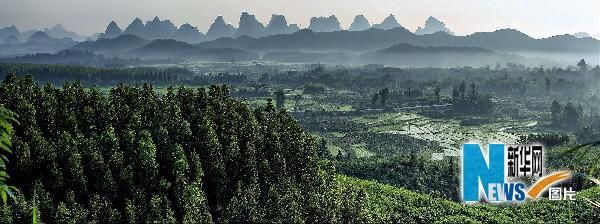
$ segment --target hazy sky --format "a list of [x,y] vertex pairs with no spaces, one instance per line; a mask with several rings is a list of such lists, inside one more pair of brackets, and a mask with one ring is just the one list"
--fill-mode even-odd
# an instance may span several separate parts
[[310,17],[336,14],[344,29],[348,27],[356,14],[363,14],[373,23],[378,23],[389,14],[395,14],[400,24],[412,31],[423,25],[427,17],[433,16],[446,23],[447,27],[459,35],[464,35],[479,31],[491,31],[501,28],[515,28],[535,37],[545,37],[558,34],[581,32],[587,32],[596,37],[600,37],[600,0],[425,0],[413,1],[391,0],[214,0],[210,1],[200,0],[0,0],[0,27],[15,25],[21,30],[38,29],[52,26],[58,23],[63,24],[66,28],[84,34],[103,32],[107,24],[114,19],[123,30],[136,16],[147,22],[157,15],[162,19],[169,19],[178,26],[187,22],[205,32],[217,15],[223,15],[226,21],[237,26],[240,13],[245,10],[255,15],[265,26],[273,13],[285,15],[289,23],[295,23],[307,28]]

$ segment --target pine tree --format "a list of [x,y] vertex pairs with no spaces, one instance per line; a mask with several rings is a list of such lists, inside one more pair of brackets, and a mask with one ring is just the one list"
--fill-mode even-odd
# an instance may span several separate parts
[[253,183],[247,184],[243,186],[238,182],[232,198],[228,204],[226,211],[225,216],[223,220],[232,223],[257,223],[264,222],[264,216],[263,212],[259,203],[259,192],[257,183]]
[[222,204],[223,196],[223,192],[221,192],[226,186],[226,176],[224,158],[221,152],[221,146],[218,140],[211,121],[206,118],[199,128],[200,132],[198,136],[199,141],[197,145],[201,146],[203,153],[201,154],[202,158],[201,164],[203,165],[204,175],[204,186],[213,219],[216,221],[220,218],[224,204]]
[[434,95],[436,99],[436,104],[440,104],[441,100],[440,102],[441,94],[441,89],[439,85],[435,85],[434,88]]
[[285,108],[285,94],[283,90],[282,89],[278,89],[275,93],[276,103],[276,108],[280,110]]
[[136,171],[138,183],[146,188],[151,191],[157,187],[158,179],[158,164],[156,160],[156,147],[153,142],[150,132],[146,131],[142,131],[137,145],[135,161],[136,165]]
[[103,156],[100,151],[94,139],[82,139],[79,146],[82,153],[82,159],[85,164],[88,164],[84,168],[85,174],[88,178],[89,184],[89,188],[90,192],[96,192],[100,193],[104,195],[113,195],[115,183],[113,179],[112,171],[110,170],[108,165],[105,162]]
[[69,191],[64,201],[59,202],[54,218],[57,223],[82,223],[86,222],[86,218],[89,212],[85,209],[80,204],[76,202],[75,195],[74,191]]
[[125,199],[125,208],[123,214],[123,219],[122,217],[123,222],[128,223],[138,223],[136,207],[132,200],[127,199],[126,201]]
[[559,117],[562,112],[562,107],[558,101],[556,100],[555,99],[552,103],[551,108],[551,112],[552,120],[554,124],[559,124],[557,123],[559,118]]
[[588,66],[585,60],[583,59],[582,59],[577,63],[577,67],[582,71],[587,71],[587,68]]
[[266,206],[265,210],[269,211],[266,215],[265,219],[269,222],[280,221],[284,223],[299,223],[303,218],[301,213],[300,204],[298,203],[299,193],[297,189],[289,179],[285,178],[273,183],[269,190],[267,196]]
[[372,97],[371,100],[371,104],[373,107],[374,108],[376,107],[377,103],[379,100],[379,93],[375,93]]
[[206,198],[201,186],[201,182],[194,182],[188,185],[187,184],[184,194],[184,208],[183,223],[212,223],[212,219]]
[[336,156],[336,160],[340,161],[344,160],[345,157],[344,156],[341,149],[338,149],[338,152]]
[[459,84],[458,89],[458,91],[460,99],[464,101],[466,98],[466,92],[467,86],[466,88],[466,83],[467,82],[463,81]]
[[52,215],[55,214],[55,207],[52,200],[52,196],[44,187],[40,179],[36,180],[33,188],[34,196],[37,208],[38,208],[37,212],[39,217],[38,220],[42,219],[47,222],[51,222],[53,217]]
[[389,89],[387,88],[383,88],[385,89],[380,90],[379,94],[380,96],[380,101],[383,108],[385,108],[387,106],[387,102],[389,97]]
[[110,201],[105,198],[95,194],[90,198],[89,213],[89,218],[92,222],[101,223],[117,223],[120,219],[120,212],[115,209]]
[[460,92],[457,86],[455,85],[454,84],[452,91],[452,101],[454,102],[458,102],[460,99]]
[[[34,212],[33,214],[34,209],[37,209],[37,207],[33,205],[32,201],[27,201],[23,194],[16,194],[12,205],[11,208],[12,212],[12,216],[14,223],[30,223],[33,219],[33,218]],[[6,205],[2,205],[2,207],[9,207]],[[39,215],[37,218],[38,218],[39,221]]]
[[176,223],[173,212],[170,207],[170,203],[167,198],[163,195],[153,195],[149,203],[148,208],[148,214],[145,221],[147,223],[166,223],[164,224]]
[[170,165],[172,172],[169,176],[171,176],[175,179],[172,180],[173,184],[173,189],[174,207],[175,217],[179,217],[179,221],[182,221],[185,213],[186,213],[185,209],[185,192],[188,184],[189,168],[182,146],[176,145],[174,153],[171,157],[175,160],[173,164]]
[[319,143],[318,149],[317,150],[319,158],[324,159],[328,159],[329,155],[329,152],[327,147],[327,143],[325,138],[322,138]]
[[62,147],[61,151],[63,151],[58,154],[63,156],[59,157],[60,161],[65,161],[64,165],[61,167],[63,171],[65,179],[65,183],[69,188],[73,190],[78,197],[83,196],[87,194],[87,180],[84,171],[82,161],[82,156],[79,151],[78,141],[72,137],[69,133],[64,133],[60,136],[59,143]]
[[70,210],[64,202],[60,202],[57,207],[56,212],[54,217],[54,221],[57,223],[64,224],[76,224],[76,223]]

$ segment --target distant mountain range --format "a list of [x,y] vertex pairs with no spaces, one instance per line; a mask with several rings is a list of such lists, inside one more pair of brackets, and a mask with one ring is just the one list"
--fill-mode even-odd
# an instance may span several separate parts
[[[255,38],[266,37],[272,35],[291,34],[300,30],[297,24],[289,24],[284,15],[273,14],[267,26],[257,20],[255,16],[247,12],[242,12],[237,27],[224,21],[222,16],[217,17],[206,33],[202,33],[199,28],[187,23],[177,27],[169,20],[162,20],[158,17],[144,23],[141,19],[136,18],[123,29],[115,21],[111,21],[103,32],[88,36],[81,35],[65,29],[60,23],[49,29],[43,30],[48,36],[59,39],[69,38],[79,42],[90,40],[115,38],[121,35],[135,35],[148,40],[163,39],[173,39],[192,44],[219,39],[225,37],[235,37],[247,36]],[[403,28],[394,15],[391,14],[380,23],[370,23],[367,18],[362,15],[357,15],[347,31],[362,31],[372,28],[384,30]],[[311,17],[309,26],[305,28],[316,32],[332,32],[344,30],[335,14],[328,17]],[[14,26],[0,28],[0,44],[5,43],[15,45],[15,38],[24,43],[36,30],[21,32]],[[455,35],[442,21],[430,16],[426,21],[424,26],[418,28],[414,33],[418,35],[431,34],[442,32]],[[580,38],[591,37],[588,33],[580,32],[572,35]],[[11,40],[5,41],[9,36]]]
[[[205,34],[189,24],[184,24],[177,29],[169,20],[162,21],[157,16],[153,20],[145,23],[139,18],[134,19],[123,31],[113,20],[107,27],[104,33],[100,34],[98,38],[107,39],[115,38],[121,35],[135,35],[148,40],[163,39],[172,39],[193,44],[205,41],[210,41],[225,37],[230,37],[235,38],[245,36],[256,38],[282,34],[291,34],[301,30],[297,24],[289,24],[284,15],[273,14],[269,22],[266,26],[257,20],[255,16],[247,12],[243,12],[240,17],[237,28],[223,20],[223,16],[218,16],[210,26]],[[343,30],[335,14],[328,17],[311,17],[309,26],[306,28],[316,32],[331,32]],[[379,24],[374,24],[373,28],[385,30],[401,27],[394,15],[390,15]],[[361,31],[372,28],[366,17],[359,15],[350,27],[349,31]],[[180,33],[185,33],[184,38]]]
[[0,43],[1,43],[6,39],[10,37],[19,39],[21,38],[21,34],[17,28],[14,25],[9,27],[0,28]]
[[493,65],[497,63],[504,64],[508,63],[529,64],[538,65],[539,63],[546,64],[554,63],[549,60],[544,61],[540,60],[534,60],[519,56],[499,53],[486,49],[478,47],[425,47],[406,44],[396,44],[391,47],[363,54],[357,57],[354,61],[362,62],[364,64],[374,63],[406,67],[445,67],[468,66],[474,66],[476,67],[488,65]]
[[[517,30],[511,29],[503,29],[492,32],[479,32],[464,36],[457,36],[441,21],[433,17],[428,18],[423,27],[419,27],[414,33],[403,27],[391,13],[382,22],[371,24],[365,16],[357,15],[348,30],[344,30],[335,15],[311,18],[309,26],[305,29],[301,29],[295,24],[289,24],[285,16],[274,14],[266,25],[257,20],[254,15],[244,12],[241,16],[237,27],[226,22],[222,16],[217,16],[205,35],[196,27],[187,23],[177,27],[169,20],[162,20],[158,17],[144,23],[141,19],[137,18],[123,29],[116,22],[111,21],[103,32],[87,37],[68,30],[59,24],[43,31],[29,31],[21,32],[14,26],[0,28],[0,57],[10,57],[42,53],[54,54],[66,49],[77,51],[87,51],[106,56],[152,58],[158,57],[181,58],[209,58],[223,60],[227,58],[242,60],[256,58],[260,55],[272,57],[277,55],[283,58],[302,58],[315,53],[324,53],[331,58],[347,54],[385,54],[384,49],[405,44],[417,47],[448,47],[485,49],[500,53],[533,53],[544,56],[548,53],[567,53],[574,57],[600,54],[600,42],[584,32],[572,35],[562,35],[539,39],[533,38]],[[282,52],[289,53],[285,57]]]
[[69,38],[76,41],[85,41],[88,37],[81,35],[78,34],[72,31],[67,30],[60,24],[56,25],[50,29],[44,29],[44,31],[43,32],[52,37],[61,39],[62,38]]
[[230,47],[260,52],[278,50],[340,51],[366,51],[390,47],[395,44],[404,43],[420,46],[480,47],[492,50],[512,52],[525,51],[548,52],[582,52],[586,53],[599,52],[600,41],[590,38],[578,38],[568,35],[563,35],[539,39],[535,39],[517,30],[511,29],[504,29],[491,32],[480,32],[465,36],[454,36],[444,32],[438,32],[430,34],[417,35],[401,27],[388,30],[370,29],[358,32],[339,31],[333,32],[314,32],[306,29],[289,35],[278,35],[259,38],[244,37],[235,39],[225,38],[198,44],[203,47]]
[[346,52],[316,52],[294,51],[278,51],[266,53],[263,58],[267,60],[290,63],[316,63],[356,65],[377,64],[405,67],[446,67],[469,66],[477,67],[499,63],[503,64],[508,63],[513,63],[534,65],[545,64],[557,64],[554,61],[545,59],[533,59],[511,54],[498,53],[487,49],[475,47],[425,47],[406,44],[397,44],[387,48],[358,54]]
[[145,59],[158,59],[162,58],[181,59],[209,60],[210,61],[245,61],[258,59],[258,55],[238,49],[228,48],[213,48],[207,49],[191,45],[187,43],[173,40],[155,40],[150,43],[138,49],[133,50],[127,54],[129,57],[133,57]]
[[12,35],[8,37],[1,43],[0,44],[1,45],[17,45],[21,43],[21,42],[18,37],[14,36],[16,35]]
[[[68,30],[64,28],[61,24],[58,24],[53,27],[49,29],[47,28],[41,31],[45,33],[50,37],[60,39],[67,38],[71,39],[75,41],[85,41],[88,37],[84,36]],[[39,32],[39,30],[29,30],[23,32],[19,31],[17,27],[13,25],[8,27],[0,28],[0,44],[5,40],[10,37],[17,38],[21,42],[26,42],[29,37],[35,33]]]
[[[467,62],[466,58],[486,60],[491,64],[492,60],[518,62],[510,59],[521,59],[513,56],[518,52],[573,53],[577,55],[598,54],[600,41],[590,38],[578,38],[569,35],[555,36],[550,38],[536,39],[513,29],[504,29],[491,32],[481,32],[466,36],[455,36],[443,31],[427,34],[417,35],[401,27],[385,30],[371,28],[361,31],[346,31],[316,32],[306,29],[289,34],[278,34],[255,38],[248,35],[259,30],[268,30],[281,32],[290,26],[284,21],[276,22],[282,18],[275,15],[267,27],[262,26],[251,17],[247,18],[249,22],[254,23],[244,30],[235,30],[235,33],[245,33],[237,38],[225,37],[193,45],[181,40],[187,35],[178,35],[184,28],[192,31],[188,33],[200,35],[191,25],[183,25],[174,35],[180,40],[150,40],[131,34],[124,34],[112,39],[102,39],[79,43],[69,48],[73,50],[86,51],[113,57],[203,59],[224,60],[228,58],[236,60],[246,60],[257,59],[259,54],[265,55],[264,59],[272,59],[278,61],[299,62],[320,60],[329,62],[358,60],[360,62],[368,61],[374,63],[378,61],[394,64],[393,58],[400,58],[404,61],[412,61],[406,55],[416,55],[420,56],[429,55],[437,60],[442,60],[441,56],[452,55],[466,64],[477,64]],[[505,58],[503,53],[510,53],[513,55]],[[363,57],[347,57],[357,55],[367,55]]]
[[274,14],[266,27],[258,21],[255,16],[244,11],[240,17],[239,23],[237,28],[230,24],[225,22],[222,16],[218,16],[205,34],[199,31],[198,28],[186,23],[177,28],[168,20],[161,21],[157,16],[151,21],[144,23],[138,18],[134,19],[123,31],[114,21],[109,24],[104,33],[98,37],[102,39],[109,39],[118,37],[120,35],[135,35],[148,40],[165,39],[172,39],[188,43],[196,43],[213,40],[224,37],[238,37],[242,36],[257,37],[280,34],[290,34],[301,29],[295,24],[288,24],[286,18],[282,15],[278,15]]
[[113,39],[100,39],[97,41],[80,43],[69,49],[73,50],[91,52],[113,57],[141,58],[142,59],[159,59],[163,58],[178,59],[191,59],[210,60],[225,61],[236,60],[236,61],[257,59],[259,55],[245,51],[226,47],[222,48],[204,48],[192,45],[185,42],[173,40],[155,40],[151,41],[134,35],[126,34]]
[[96,41],[89,41],[77,44],[69,49],[83,51],[90,51],[95,53],[102,54],[109,56],[116,56],[124,54],[135,49],[140,48],[144,46],[150,42],[150,41],[135,35],[128,34],[117,37],[113,39],[99,39]]
[[67,37],[59,38],[51,37],[46,33],[42,31],[38,31],[30,35],[23,41],[22,41],[14,35],[7,37],[4,41],[0,42],[0,56],[16,56],[29,54],[42,53],[54,53],[71,47],[78,43],[72,39]]

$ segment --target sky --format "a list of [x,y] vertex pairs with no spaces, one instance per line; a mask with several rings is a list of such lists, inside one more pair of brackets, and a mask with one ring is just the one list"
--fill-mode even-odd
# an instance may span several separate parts
[[0,27],[15,25],[22,31],[32,29],[41,29],[61,24],[68,29],[87,35],[103,31],[112,19],[123,29],[137,16],[144,21],[152,20],[154,16],[170,20],[177,26],[188,22],[204,33],[218,15],[223,15],[226,21],[237,26],[241,12],[246,11],[255,15],[259,21],[266,25],[272,14],[284,14],[289,23],[297,23],[303,28],[308,26],[310,17],[336,15],[343,28],[349,28],[355,15],[361,14],[367,17],[371,23],[379,23],[390,14],[394,14],[401,25],[412,31],[423,25],[428,16],[432,16],[444,22],[448,28],[458,35],[465,35],[482,31],[492,31],[503,28],[514,28],[536,38],[580,32],[587,32],[598,38],[600,34],[600,0],[594,0],[423,0],[415,1],[393,0],[213,0],[209,1],[203,0],[0,0]]

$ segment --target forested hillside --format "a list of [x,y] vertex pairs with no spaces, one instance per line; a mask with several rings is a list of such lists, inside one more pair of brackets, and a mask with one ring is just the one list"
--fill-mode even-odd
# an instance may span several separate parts
[[9,75],[0,88],[1,102],[20,115],[13,143],[13,152],[8,169],[14,183],[22,192],[11,207],[3,207],[4,218],[20,223],[30,220],[33,195],[36,199],[40,220],[48,223],[125,222],[179,222],[198,223],[211,221],[220,222],[236,222],[243,221],[324,222],[336,220],[343,212],[337,210],[339,193],[335,191],[333,172],[319,165],[313,141],[285,112],[277,113],[271,105],[251,112],[242,102],[231,99],[226,88],[214,86],[206,90],[178,89],[159,97],[148,84],[141,87],[117,86],[107,96],[100,94],[99,89],[85,89],[79,84],[66,84],[61,90],[51,86],[40,86],[29,77],[19,81]]
[[[600,219],[599,215],[585,201],[549,203],[545,201],[518,206],[468,206],[386,185],[337,175],[332,163],[318,158],[316,140],[299,127],[296,121],[284,111],[277,111],[272,104],[252,110],[244,102],[231,98],[225,86],[212,86],[207,89],[171,88],[160,96],[150,85],[136,86],[117,85],[104,95],[96,88],[84,88],[80,83],[69,83],[60,88],[36,83],[30,76],[20,79],[10,74],[0,85],[0,102],[19,115],[8,166],[12,184],[20,190],[15,199],[0,208],[0,223],[30,223],[35,213],[38,221],[48,223],[228,223],[251,222],[265,223],[402,222],[430,223],[434,221],[454,222],[467,220],[498,223],[510,223],[531,220],[550,222],[573,220],[583,223],[591,223]],[[598,188],[588,190],[590,197],[598,197]]]

